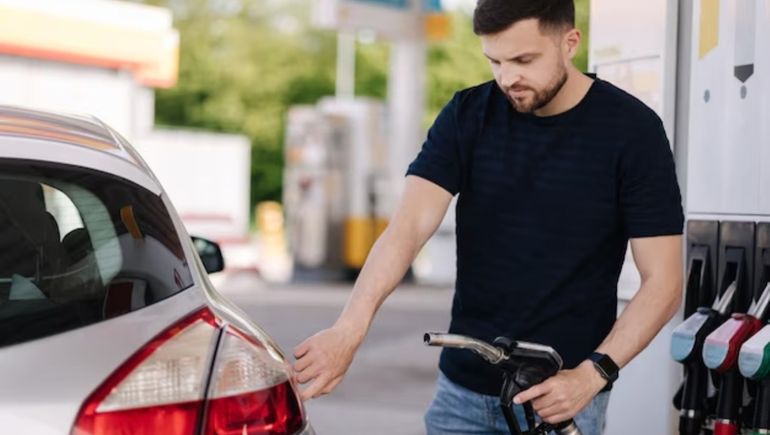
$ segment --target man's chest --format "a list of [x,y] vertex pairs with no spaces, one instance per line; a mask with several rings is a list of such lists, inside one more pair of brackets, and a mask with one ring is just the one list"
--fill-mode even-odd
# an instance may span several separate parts
[[612,224],[616,218],[619,189],[616,146],[606,142],[613,139],[594,135],[589,138],[578,129],[561,127],[536,129],[510,128],[484,129],[475,139],[466,162],[465,182],[460,195],[465,206],[473,209],[476,215],[486,216],[492,221],[499,216],[551,222],[556,226],[562,219],[572,219],[589,229],[594,226]]

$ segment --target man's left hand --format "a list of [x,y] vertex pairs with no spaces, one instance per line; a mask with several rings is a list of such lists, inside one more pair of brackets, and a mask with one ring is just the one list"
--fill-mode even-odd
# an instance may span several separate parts
[[561,371],[551,378],[520,393],[514,397],[514,403],[519,404],[531,401],[534,411],[546,422],[552,424],[560,423],[573,418],[590,403],[593,398],[603,389],[607,381],[601,377],[591,361],[587,360],[574,369]]

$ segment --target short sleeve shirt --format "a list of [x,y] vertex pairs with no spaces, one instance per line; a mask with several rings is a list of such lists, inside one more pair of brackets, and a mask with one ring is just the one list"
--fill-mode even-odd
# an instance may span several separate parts
[[[457,273],[450,331],[490,341],[499,336],[550,345],[560,353],[567,368],[575,367],[603,342],[616,320],[617,284],[629,238],[682,234],[684,220],[672,153],[660,118],[640,101],[609,83],[596,78],[585,97],[573,108],[556,116],[542,117],[516,112],[494,81],[458,92],[437,117],[417,158],[410,165],[407,174],[427,179],[458,197],[456,211]],[[444,349],[439,366],[449,379],[481,394],[499,395],[502,374],[469,351]]]

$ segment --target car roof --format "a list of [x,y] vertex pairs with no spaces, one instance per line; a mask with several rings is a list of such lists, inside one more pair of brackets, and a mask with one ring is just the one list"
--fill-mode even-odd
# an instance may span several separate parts
[[[146,177],[157,183],[157,180],[149,168],[130,144],[116,132],[96,117],[88,115],[67,114],[14,106],[0,105],[0,139],[9,138],[32,139],[28,144],[39,143],[53,144],[63,147],[72,147],[72,151],[87,152],[110,156],[130,165],[141,172]],[[33,145],[25,147],[30,158],[35,159],[38,153]]]
[[115,132],[96,117],[89,115],[65,114],[19,107],[0,105],[0,135],[53,141],[66,145],[78,146],[109,153],[126,160],[135,165],[143,167],[143,163],[131,146]]

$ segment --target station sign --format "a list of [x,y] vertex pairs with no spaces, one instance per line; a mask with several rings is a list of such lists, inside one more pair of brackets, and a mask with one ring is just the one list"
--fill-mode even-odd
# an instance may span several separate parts
[[354,32],[362,30],[374,31],[379,37],[392,41],[407,40],[439,39],[445,33],[448,26],[447,20],[441,10],[440,0],[316,0],[314,4],[313,21],[318,27]]

